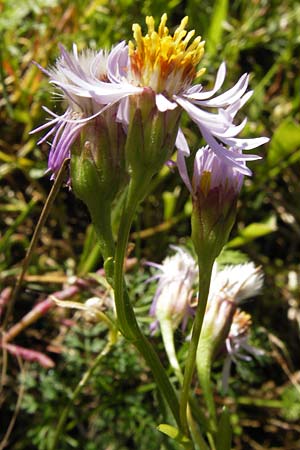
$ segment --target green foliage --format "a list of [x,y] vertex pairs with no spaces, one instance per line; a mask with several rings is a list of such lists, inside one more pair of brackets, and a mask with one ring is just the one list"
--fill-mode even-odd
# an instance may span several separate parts
[[[265,354],[248,361],[238,360],[230,381],[227,402],[233,428],[233,449],[246,449],[252,443],[258,448],[300,448],[296,423],[299,419],[299,387],[292,384],[291,379],[297,383],[296,375],[288,372],[286,367],[299,367],[299,314],[300,207],[299,159],[300,151],[300,70],[299,49],[300,6],[298,1],[195,0],[162,2],[157,0],[61,0],[16,1],[6,0],[0,6],[0,212],[0,251],[0,286],[13,286],[41,210],[51,186],[45,172],[49,145],[36,146],[37,137],[28,134],[31,129],[46,122],[42,105],[54,109],[47,78],[31,61],[35,61],[43,67],[53,64],[58,54],[58,41],[70,49],[74,41],[80,48],[110,48],[113,43],[132,37],[132,23],[139,22],[145,27],[144,16],[151,13],[157,20],[166,10],[171,29],[188,13],[190,26],[207,41],[203,64],[207,70],[201,81],[208,89],[213,85],[217,68],[224,59],[227,65],[225,88],[233,84],[244,71],[250,72],[253,96],[244,109],[248,119],[245,135],[272,137],[270,144],[259,151],[264,160],[252,164],[253,177],[246,180],[241,197],[237,223],[227,247],[219,257],[219,265],[235,264],[251,260],[262,266],[265,274],[265,287],[260,299],[243,306],[253,315],[254,331],[252,345],[265,349]],[[55,360],[55,368],[47,370],[35,364],[26,364],[21,371],[15,360],[9,356],[1,407],[1,439],[8,428],[16,403],[16,395],[23,383],[25,390],[7,448],[13,450],[47,450],[56,429],[59,416],[83,374],[108,340],[105,326],[88,324],[56,309],[16,337],[16,343],[47,353]],[[168,417],[158,417],[161,407],[153,389],[153,379],[134,349],[121,339],[111,353],[106,356],[71,409],[58,449],[100,450],[152,450],[176,448],[155,428],[158,423],[169,423]],[[30,266],[23,291],[17,300],[11,324],[16,322],[33,307],[36,301],[58,290],[73,276],[84,276],[100,267],[101,259],[86,209],[67,189],[63,189],[53,207]],[[169,244],[189,243],[191,203],[186,190],[175,173],[165,167],[151,186],[151,194],[142,206],[131,237],[135,249],[134,256],[160,263],[168,252]],[[144,331],[148,332],[151,319],[148,314],[155,289],[154,284],[144,285],[149,272],[136,266],[127,278],[137,314]],[[186,118],[184,124],[193,153],[203,144],[195,127]],[[277,360],[268,341],[269,332],[283,342],[287,351]],[[186,332],[178,330],[175,340],[181,362],[186,351]],[[221,363],[213,368],[216,387],[221,386]],[[167,366],[159,334],[152,339]],[[86,288],[75,299],[82,302],[94,293]],[[120,203],[116,203],[113,222],[118,223]],[[65,324],[70,318],[75,321],[69,329]],[[198,403],[202,402],[201,392],[196,389]],[[265,327],[262,338],[256,327]],[[296,274],[297,282],[291,285],[292,274]],[[54,111],[59,114],[61,109],[59,104]],[[222,391],[216,392],[218,400]]]
[[[59,449],[79,448],[93,450],[110,446],[116,450],[136,448],[148,450],[156,450],[162,441],[160,433],[155,430],[155,423],[152,417],[158,417],[157,408],[151,385],[145,390],[148,380],[148,376],[135,350],[122,340],[120,342],[97,369],[78,402],[72,406],[67,424],[67,432],[63,435],[59,445]],[[55,432],[58,418],[65,404],[91,360],[104,347],[106,338],[102,325],[93,326],[82,323],[72,327],[67,333],[64,341],[65,349],[55,370],[42,370],[38,367],[32,367],[31,371],[24,374],[23,381],[26,390],[22,405],[24,423],[30,424],[27,429],[25,441],[18,440],[17,449],[28,449],[29,441],[39,450],[47,450]],[[80,426],[78,422],[80,416]]]
[[300,419],[300,394],[299,387],[297,386],[289,386],[283,391],[282,396],[283,407],[282,410],[282,415],[285,419],[289,421],[298,422]]

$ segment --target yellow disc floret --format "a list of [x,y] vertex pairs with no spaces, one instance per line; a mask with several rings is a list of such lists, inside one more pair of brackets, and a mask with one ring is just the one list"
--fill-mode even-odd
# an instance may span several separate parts
[[163,14],[157,31],[155,31],[155,23],[152,16],[147,16],[146,19],[148,30],[147,34],[143,37],[140,25],[136,24],[133,25],[133,34],[135,42],[129,41],[129,53],[131,64],[131,74],[134,82],[138,85],[152,88],[157,93],[164,92],[171,95],[178,93],[190,85],[196,77],[204,73],[204,68],[197,73],[197,67],[204,53],[204,43],[199,36],[190,42],[196,31],[187,32],[185,28],[188,21],[188,17],[183,18],[180,25],[175,31],[173,36],[169,34],[168,28],[166,27],[167,15]]

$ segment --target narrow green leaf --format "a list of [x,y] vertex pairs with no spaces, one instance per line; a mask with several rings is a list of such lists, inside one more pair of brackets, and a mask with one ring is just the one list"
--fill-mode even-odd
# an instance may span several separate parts
[[215,445],[216,443],[216,450],[231,450],[232,432],[230,421],[230,417],[228,409],[225,406],[222,411],[220,419],[218,424],[218,428],[216,440]]
[[164,433],[172,439],[181,444],[184,448],[189,449],[190,447],[191,442],[189,438],[185,436],[175,427],[171,425],[167,424],[160,424],[157,428],[160,432]]
[[218,47],[221,42],[223,30],[223,23],[226,19],[228,10],[228,0],[216,0],[214,6],[210,23],[210,27],[208,33],[207,46],[207,50],[210,56],[214,56],[218,49]]
[[175,427],[168,424],[160,424],[157,428],[158,430],[173,439],[177,439],[177,438],[179,434],[179,430]]
[[240,232],[238,236],[227,243],[226,248],[233,248],[242,246],[258,238],[266,235],[272,232],[276,231],[277,228],[275,216],[271,216],[267,221],[258,223],[253,223],[249,225],[242,230]]

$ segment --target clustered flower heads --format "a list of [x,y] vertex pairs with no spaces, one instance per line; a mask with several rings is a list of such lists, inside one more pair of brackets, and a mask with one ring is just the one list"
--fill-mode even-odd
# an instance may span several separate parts
[[[248,344],[251,319],[249,315],[239,309],[239,305],[248,298],[257,296],[261,291],[263,283],[263,275],[261,269],[256,267],[253,263],[249,263],[225,266],[222,270],[218,270],[217,265],[214,266],[209,297],[200,340],[211,341],[212,345],[213,359],[224,349],[227,355],[224,371],[228,372],[231,361],[240,358],[248,360],[250,358],[242,353],[246,352],[256,356],[261,351],[252,347]],[[166,257],[162,264],[148,263],[160,271],[149,280],[158,279],[159,281],[149,314],[157,320],[151,325],[152,332],[156,329],[158,324],[166,320],[172,320],[174,331],[178,326],[180,322],[186,322],[191,313],[191,300],[194,296],[198,270],[195,261],[191,255],[181,248],[173,247],[176,251],[174,255]]]
[[[79,53],[75,44],[72,53],[67,52],[61,45],[61,55],[54,67],[44,71],[50,77],[50,83],[59,89],[67,104],[66,112],[60,116],[44,108],[53,118],[34,132],[51,128],[39,142],[45,141],[52,136],[51,148],[48,165],[49,169],[55,176],[65,158],[70,157],[73,146],[88,123],[103,115],[110,109],[114,113],[110,115],[127,133],[133,116],[132,109],[137,107],[143,109],[143,103],[149,103],[149,92],[152,96],[157,114],[165,115],[185,111],[198,127],[202,136],[211,150],[220,160],[244,174],[251,175],[250,170],[245,166],[245,161],[259,159],[256,155],[243,154],[243,151],[255,148],[268,141],[268,138],[241,139],[236,137],[243,129],[246,123],[246,118],[238,126],[234,122],[235,116],[250,97],[253,92],[247,91],[249,76],[245,73],[233,87],[226,92],[216,95],[224,83],[226,72],[225,62],[221,64],[217,74],[214,86],[211,90],[204,90],[202,84],[193,84],[196,79],[204,73],[204,69],[197,70],[204,52],[204,43],[199,36],[194,38],[195,31],[186,31],[188,17],[184,18],[172,36],[166,26],[167,16],[164,14],[156,31],[153,17],[146,17],[147,32],[144,36],[138,23],[133,25],[133,40],[128,43],[122,42],[113,47],[110,52],[85,50]],[[177,120],[177,116],[173,116],[175,139],[169,139],[170,145],[176,144],[180,166],[180,174],[184,173],[185,157],[189,155],[189,147]],[[160,132],[164,132],[162,125]],[[163,145],[167,142],[162,139]]]

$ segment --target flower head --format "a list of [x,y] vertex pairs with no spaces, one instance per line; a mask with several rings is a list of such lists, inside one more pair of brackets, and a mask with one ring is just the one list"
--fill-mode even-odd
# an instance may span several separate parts
[[[212,259],[217,257],[227,240],[235,219],[237,198],[242,185],[244,176],[237,167],[233,166],[227,161],[218,157],[208,146],[199,149],[195,156],[193,177],[191,182],[188,175],[184,161],[184,156],[179,154],[178,165],[182,178],[190,191],[192,195],[193,206],[192,219],[192,235],[193,241],[198,257],[207,264],[206,258]],[[244,160],[241,164],[245,165]]]
[[[198,36],[192,41],[194,31],[186,32],[188,17],[184,18],[172,37],[166,25],[167,17],[165,13],[156,32],[153,17],[146,17],[148,32],[144,37],[139,24],[133,24],[133,31],[134,40],[127,45],[123,42],[116,46],[108,57],[108,77],[109,83],[96,86],[91,90],[95,98],[101,103],[119,102],[117,117],[123,123],[128,125],[130,121],[130,110],[128,96],[142,96],[149,90],[153,91],[157,110],[163,113],[177,109],[182,113],[183,109],[197,125],[204,139],[218,157],[237,167],[240,172],[248,175],[252,173],[242,161],[258,159],[258,156],[243,154],[243,150],[253,149],[267,142],[269,138],[241,139],[235,137],[243,130],[246,123],[246,119],[236,126],[234,122],[235,116],[252,95],[252,91],[247,91],[249,76],[245,73],[233,87],[226,92],[215,96],[224,83],[226,72],[225,62],[220,66],[213,89],[206,92],[201,84],[192,85],[195,78],[203,73],[203,69],[198,71],[198,66],[204,51],[204,44]],[[189,153],[189,147],[181,130],[179,128],[175,147],[186,157]]]
[[153,302],[151,307],[150,314],[156,318],[156,322],[151,327],[153,332],[157,325],[157,322],[161,322],[165,320],[172,320],[173,329],[177,328],[180,322],[186,318],[191,309],[190,305],[194,286],[197,278],[198,272],[195,260],[188,252],[178,247],[172,247],[177,251],[174,255],[166,257],[162,264],[148,263],[150,265],[159,269],[161,273],[156,274],[151,280],[155,279],[159,279],[159,281]]
[[209,339],[212,343],[214,357],[220,351],[226,342],[226,347],[230,346],[230,342],[235,342],[231,339],[238,337],[241,338],[246,335],[251,323],[250,316],[245,313],[238,312],[238,306],[244,299],[258,295],[261,290],[263,282],[263,275],[260,268],[256,268],[254,264],[252,262],[233,266],[227,266],[221,271],[216,270],[215,274],[212,279],[207,307],[200,339]]
[[107,56],[102,50],[98,53],[89,51],[78,53],[76,44],[73,47],[73,53],[69,53],[61,46],[61,55],[57,60],[55,66],[47,70],[42,69],[50,78],[50,83],[60,88],[60,93],[56,95],[65,100],[67,104],[67,109],[63,115],[59,116],[45,108],[53,118],[42,126],[32,132],[37,132],[46,128],[51,128],[42,139],[38,142],[39,144],[45,141],[51,136],[53,136],[48,162],[48,168],[54,174],[58,171],[65,158],[70,157],[70,150],[73,144],[79,136],[82,129],[91,118],[98,114],[101,109],[98,103],[93,102],[91,96],[83,96],[76,83],[76,78],[82,79],[86,84],[92,81],[105,76]]
[[225,266],[225,268],[217,273],[212,282],[211,286],[210,297],[220,295],[224,298],[230,299],[237,305],[247,298],[256,296],[260,293],[263,285],[263,274],[260,267],[255,267],[253,262],[241,264]]
[[[61,55],[57,60],[55,65],[48,70],[41,69],[50,77],[50,83],[59,90],[55,94],[67,104],[66,110],[61,117],[45,108],[44,108],[53,118],[45,124],[32,132],[37,132],[47,128],[51,128],[39,142],[39,144],[47,140],[53,135],[48,162],[48,168],[55,176],[65,159],[71,156],[71,150],[76,143],[83,148],[94,147],[94,143],[100,136],[105,139],[109,136],[108,146],[110,150],[110,161],[117,164],[116,169],[120,162],[120,154],[121,148],[124,144],[122,125],[117,123],[115,119],[117,106],[111,105],[108,111],[107,105],[96,102],[90,91],[96,86],[107,81],[107,64],[109,53],[102,50],[98,52],[89,49],[79,53],[74,43],[72,53],[68,52],[60,45]],[[96,160],[100,155],[94,155]]]
[[[50,83],[61,90],[69,106],[61,117],[49,111],[53,119],[34,131],[38,131],[50,126],[50,131],[41,139],[40,143],[53,136],[49,158],[49,169],[55,174],[66,157],[70,156],[70,151],[86,123],[112,109],[114,120],[121,125],[125,131],[132,130],[132,126],[143,128],[153,117],[157,119],[154,129],[151,128],[141,135],[145,140],[144,151],[151,153],[150,164],[147,157],[144,162],[146,167],[152,164],[152,150],[147,148],[148,133],[159,135],[157,154],[164,152],[161,158],[164,163],[172,152],[175,143],[181,157],[181,166],[189,152],[188,145],[179,127],[179,120],[182,111],[186,111],[198,127],[204,139],[218,158],[234,167],[243,174],[251,174],[244,161],[258,159],[256,155],[243,154],[244,150],[255,148],[268,141],[268,138],[242,139],[236,138],[246,125],[246,119],[239,124],[234,123],[236,115],[253,93],[247,92],[249,76],[245,73],[233,87],[226,92],[216,95],[224,83],[227,68],[224,63],[219,67],[214,87],[210,90],[204,90],[201,84],[193,84],[194,80],[203,73],[203,69],[198,70],[198,65],[203,55],[204,45],[199,36],[194,38],[194,31],[186,31],[188,17],[184,18],[172,36],[166,25],[167,17],[164,13],[157,30],[152,16],[146,17],[147,33],[143,36],[140,25],[133,24],[133,39],[128,45],[124,42],[119,43],[109,52],[86,51],[79,54],[74,44],[73,53],[69,53],[61,47],[61,56],[58,60],[55,67],[46,72],[50,78]],[[148,105],[150,98],[154,106],[148,115]],[[140,108],[142,118],[134,113]],[[168,129],[168,135],[163,135],[164,129]],[[136,155],[134,161],[138,160],[140,155]],[[157,170],[158,165],[153,165],[153,169]],[[133,135],[131,142],[135,139]]]

